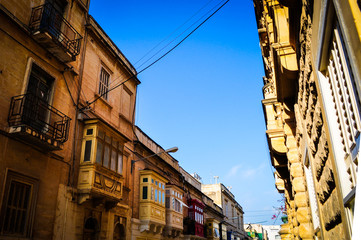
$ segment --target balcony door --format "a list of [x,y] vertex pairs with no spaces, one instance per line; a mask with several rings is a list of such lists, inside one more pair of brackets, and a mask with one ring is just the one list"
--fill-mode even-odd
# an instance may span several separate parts
[[62,42],[63,38],[64,37],[60,34],[63,32],[62,29],[63,18],[65,11],[65,10],[67,3],[66,1],[58,0],[46,0],[46,4],[47,6],[45,9],[45,13],[43,19],[43,24],[46,24],[49,28],[50,33],[54,36],[60,41],[58,42]]
[[50,98],[54,80],[52,77],[39,67],[37,65],[33,64],[31,73],[27,89],[24,110],[24,116],[28,124],[40,132],[45,130],[50,117],[48,105]]

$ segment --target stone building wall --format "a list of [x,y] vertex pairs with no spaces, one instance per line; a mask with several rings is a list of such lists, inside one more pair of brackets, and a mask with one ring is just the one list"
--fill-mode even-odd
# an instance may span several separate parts
[[266,1],[256,0],[255,7],[257,23],[265,69],[264,85],[263,89],[264,97],[263,103],[267,127],[267,134],[272,164],[275,168],[276,187],[280,193],[284,193],[287,207],[288,223],[283,225],[280,231],[282,239],[349,239],[347,222],[336,165],[333,156],[328,124],[325,119],[325,111],[317,73],[314,68],[317,57],[316,48],[311,44],[323,44],[313,39],[313,26],[319,28],[320,19],[314,20],[314,2],[305,0],[297,2],[291,1]]

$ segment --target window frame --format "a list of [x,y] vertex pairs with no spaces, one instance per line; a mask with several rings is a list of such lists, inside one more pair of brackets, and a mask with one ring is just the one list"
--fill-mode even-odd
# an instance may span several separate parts
[[111,77],[111,73],[106,67],[102,66],[101,65],[99,76],[99,80],[98,91],[97,91],[100,97],[106,101],[110,100],[109,99],[109,89]]
[[[83,136],[82,145],[81,160],[81,164],[96,164],[105,168],[113,172],[118,174],[123,175],[124,169],[124,162],[126,157],[124,149],[124,141],[113,132],[103,127],[98,123],[92,123],[87,126],[85,126]],[[107,146],[109,150],[108,161],[108,165],[104,164],[105,152]],[[87,149],[87,142],[91,141]],[[89,156],[89,161],[87,161],[86,156]],[[100,162],[97,160],[100,155]],[[111,140],[107,142],[106,138]],[[88,148],[89,152],[85,152]],[[112,154],[115,153],[115,155]]]
[[[7,169],[3,195],[2,198],[2,203],[0,209],[0,236],[18,237],[22,238],[26,238],[31,236],[33,227],[35,212],[37,197],[38,193],[39,181],[36,179],[22,174],[11,170]],[[12,182],[18,182],[18,183],[30,186],[30,190],[27,209],[26,211],[25,224],[23,231],[23,233],[12,233],[14,234],[4,232],[4,227],[6,214],[5,212],[8,207],[9,195]]]

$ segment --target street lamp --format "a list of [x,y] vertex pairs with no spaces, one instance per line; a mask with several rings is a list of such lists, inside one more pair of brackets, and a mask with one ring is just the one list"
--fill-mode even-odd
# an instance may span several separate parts
[[137,160],[132,160],[131,163],[131,174],[133,171],[133,167],[135,162],[142,161],[151,157],[159,155],[163,153],[173,153],[178,151],[178,147],[173,147],[162,151],[148,156],[143,158],[141,158]]

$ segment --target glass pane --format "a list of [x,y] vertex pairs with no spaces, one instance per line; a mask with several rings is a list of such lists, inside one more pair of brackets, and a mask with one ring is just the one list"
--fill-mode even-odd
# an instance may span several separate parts
[[115,149],[113,147],[111,157],[110,169],[114,171],[116,171],[117,163],[117,153]]
[[110,144],[111,143],[111,139],[107,134],[105,137],[105,142]]
[[155,189],[155,201],[158,201],[158,191],[159,190]]
[[92,142],[91,140],[87,140],[85,144],[84,158],[83,161],[85,162],[89,162],[90,160],[91,152]]
[[142,193],[142,199],[147,199],[147,193],[148,195],[147,190],[148,190],[147,186],[143,186],[143,193],[142,191],[143,195]]
[[103,131],[99,130],[98,135],[99,138],[104,139],[105,133]]
[[148,178],[143,178],[143,182],[148,182]]
[[86,134],[87,135],[92,135],[93,133],[93,129],[87,129]]
[[166,197],[166,203],[165,201],[166,208],[170,208],[170,198],[168,197]]
[[163,191],[162,196],[162,202],[164,205],[165,199],[165,195]]
[[103,153],[102,154],[103,148],[103,144],[99,139],[97,142],[97,147],[96,158],[96,162],[100,164],[102,163],[102,159]]
[[117,168],[117,172],[121,174],[122,174],[123,166],[123,158],[121,153],[118,153],[118,161],[117,165],[118,164]]
[[110,150],[110,149],[109,145],[105,145],[104,148],[104,153],[103,166],[108,167],[109,167]]

